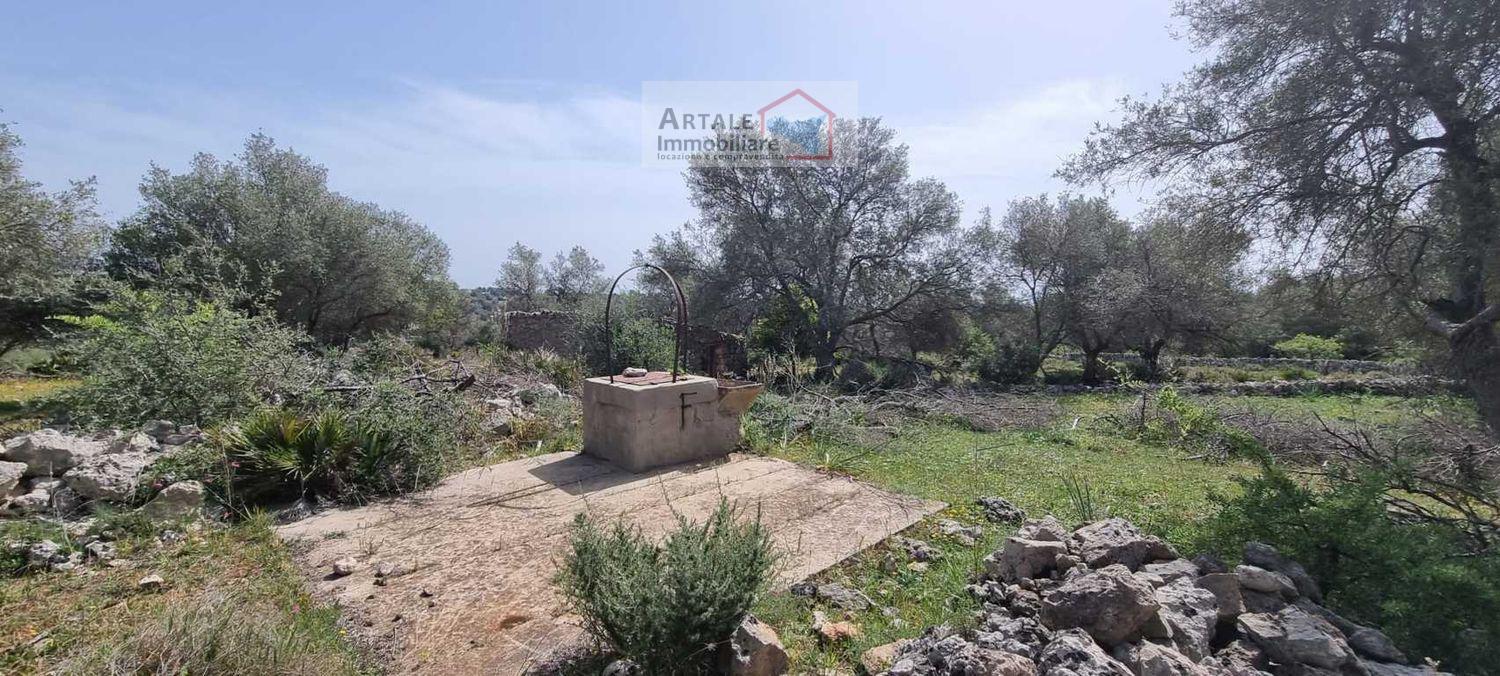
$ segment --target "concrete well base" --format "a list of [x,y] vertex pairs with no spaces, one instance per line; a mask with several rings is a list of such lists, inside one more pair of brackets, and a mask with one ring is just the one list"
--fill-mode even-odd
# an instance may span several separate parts
[[741,438],[740,417],[744,409],[726,395],[716,379],[702,376],[682,375],[676,381],[651,384],[631,384],[618,379],[613,384],[608,377],[590,378],[584,381],[582,407],[584,430],[584,453],[607,460],[630,472],[639,472],[658,467],[725,456],[736,448]]

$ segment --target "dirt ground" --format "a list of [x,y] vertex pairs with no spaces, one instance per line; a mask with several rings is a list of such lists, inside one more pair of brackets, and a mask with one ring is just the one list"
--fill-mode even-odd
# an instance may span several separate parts
[[[728,461],[629,474],[588,455],[557,453],[475,469],[453,476],[428,492],[396,501],[328,512],[280,528],[319,596],[342,606],[362,639],[387,655],[392,673],[449,674],[512,674],[581,638],[575,619],[567,615],[551,583],[574,514],[586,511],[602,519],[625,518],[655,536],[675,526],[677,513],[699,521],[713,510],[721,496],[759,514],[784,555],[777,582],[784,586],[824,569],[943,508],[943,503],[897,495],[845,477],[828,475],[779,459],[733,455]],[[360,565],[351,575],[337,577],[331,573],[334,560],[354,557]]]

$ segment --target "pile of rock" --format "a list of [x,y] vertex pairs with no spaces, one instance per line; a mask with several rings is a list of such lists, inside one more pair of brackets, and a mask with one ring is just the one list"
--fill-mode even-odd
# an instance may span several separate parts
[[[113,431],[93,436],[76,436],[53,429],[43,429],[6,440],[0,452],[0,514],[11,516],[35,515],[68,518],[84,515],[93,503],[128,504],[135,499],[147,469],[159,460],[202,439],[202,433],[195,425],[178,426],[168,420],[153,421],[134,432]],[[202,507],[202,485],[195,481],[181,481],[165,487],[158,496],[141,509],[153,519],[177,519]]]
[[552,383],[528,382],[511,383],[506,382],[498,385],[497,389],[504,394],[483,400],[486,416],[485,426],[492,432],[501,436],[508,436],[513,433],[516,422],[536,417],[536,409],[547,403],[560,400],[566,400],[570,396]]
[[1323,608],[1317,583],[1303,567],[1264,544],[1250,543],[1245,547],[1245,564],[1229,569],[1212,558],[1182,559],[1170,546],[1118,517],[1088,524],[1070,532],[1051,516],[1025,522],[1016,534],[985,559],[985,574],[968,590],[983,603],[976,629],[962,634],[944,626],[930,628],[921,638],[879,648],[888,658],[888,676],[983,674],[1065,676],[1313,676],[1317,675],[1410,676],[1433,673],[1432,667],[1412,666],[1379,630],[1354,624]]

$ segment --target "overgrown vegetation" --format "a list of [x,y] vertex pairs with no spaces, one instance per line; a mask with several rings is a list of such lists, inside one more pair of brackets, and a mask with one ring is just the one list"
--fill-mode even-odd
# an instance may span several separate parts
[[[1258,476],[1241,479],[1239,496],[1217,498],[1221,510],[1211,523],[1209,546],[1231,556],[1247,541],[1266,541],[1305,565],[1322,586],[1329,606],[1352,620],[1381,627],[1396,642],[1441,660],[1444,669],[1459,673],[1492,674],[1500,658],[1500,555],[1491,544],[1477,550],[1468,530],[1445,518],[1411,521],[1389,513],[1391,485],[1411,480],[1382,472],[1401,472],[1396,468],[1347,467],[1339,480],[1319,484],[1297,479],[1292,469],[1269,465]],[[1489,513],[1491,528],[1499,514]]]
[[693,523],[679,516],[679,529],[667,534],[659,546],[633,527],[620,522],[603,527],[582,513],[577,518],[557,582],[575,610],[584,618],[584,627],[596,641],[636,663],[647,674],[694,674],[710,672],[715,650],[727,640],[768,584],[775,559],[769,536],[756,518],[746,518],[724,500],[704,523]]
[[70,319],[81,335],[69,350],[82,371],[82,383],[67,394],[66,411],[82,425],[135,427],[145,420],[162,418],[205,425],[234,419],[267,402],[297,397],[307,391],[319,378],[305,335],[266,316],[252,316],[219,303],[194,301],[178,295],[124,291],[96,314]]
[[1343,355],[1343,345],[1336,339],[1300,333],[1293,337],[1275,344],[1273,348],[1277,355],[1290,358],[1309,359],[1340,359]]

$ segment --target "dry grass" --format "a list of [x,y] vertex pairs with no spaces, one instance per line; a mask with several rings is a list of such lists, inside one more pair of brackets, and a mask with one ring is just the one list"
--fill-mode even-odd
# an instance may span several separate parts
[[[272,532],[268,518],[257,517],[233,527],[204,529],[173,545],[159,544],[153,534],[141,532],[118,542],[120,557],[133,563],[126,567],[89,566],[82,572],[43,572],[0,580],[0,674],[53,673],[297,673],[348,674],[361,672],[361,658],[339,628],[337,609],[316,603],[308,594],[286,550]],[[141,590],[136,582],[152,572],[166,579],[160,591]],[[264,660],[275,669],[256,671],[249,659]],[[13,535],[17,524],[6,523],[5,535]]]

